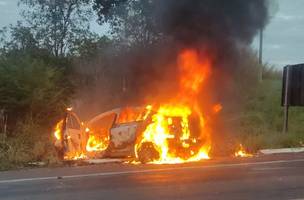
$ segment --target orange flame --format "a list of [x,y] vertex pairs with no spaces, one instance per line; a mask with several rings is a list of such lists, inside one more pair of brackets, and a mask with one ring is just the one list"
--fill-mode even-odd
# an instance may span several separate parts
[[[145,145],[154,150],[154,156],[149,162],[155,164],[192,162],[204,159],[209,159],[209,153],[211,146],[210,134],[206,129],[204,117],[199,108],[197,101],[197,96],[201,89],[202,84],[211,73],[211,63],[208,58],[201,59],[197,51],[191,49],[183,51],[179,56],[178,63],[180,71],[180,89],[175,99],[167,104],[160,106],[156,113],[152,117],[152,121],[143,133],[141,139],[135,144],[135,151],[136,157],[140,159],[141,155],[141,152]],[[199,129],[200,133],[195,133],[191,132],[189,119],[192,114],[197,115],[199,120]],[[157,151],[158,155],[156,155],[155,151]]]
[[[159,158],[149,163],[160,164],[168,163],[171,164],[176,163],[191,162],[200,160],[205,159],[209,159],[208,153],[210,149],[209,144],[205,144],[201,146],[198,142],[199,138],[192,137],[189,127],[189,117],[192,112],[190,108],[185,106],[171,105],[165,105],[167,106],[160,107],[158,111],[152,118],[152,123],[148,125],[145,131],[144,131],[142,140],[137,144],[135,148],[137,157],[139,157],[138,152],[144,143],[151,142],[155,145],[154,146],[159,154]],[[174,133],[172,129],[172,124],[174,129],[178,127],[176,126],[180,126],[180,133]],[[173,118],[180,117],[180,123],[174,124]],[[182,149],[179,153],[178,149]]]
[[54,135],[56,139],[56,140],[60,141],[62,138],[61,137],[61,133],[63,124],[63,120],[62,120],[58,122],[55,127]]
[[198,52],[192,49],[188,50],[186,50],[182,52],[179,56],[178,63],[180,71],[181,76],[180,81],[180,90],[179,95],[187,95],[186,97],[182,97],[185,98],[190,99],[191,103],[192,102],[197,99],[196,98],[201,88],[203,82],[211,73],[211,65],[210,60],[206,58],[204,59],[200,59]]
[[100,139],[99,139],[93,135],[90,135],[88,141],[87,140],[86,150],[89,152],[97,152],[104,151],[108,146],[109,141],[108,138]]
[[236,151],[234,155],[236,156],[234,157],[252,157],[253,155],[249,153],[247,153],[242,144],[240,144],[238,150]]
[[122,110],[117,121],[118,124],[133,122],[137,121],[141,121],[147,118],[147,117],[151,111],[151,105],[148,105],[144,111],[144,113],[142,108],[135,108],[127,107]]
[[76,153],[72,155],[68,155],[70,154],[64,156],[64,159],[67,160],[76,160],[74,161],[79,160],[83,160],[88,158],[85,153],[81,153],[77,152]]
[[214,104],[213,111],[215,113],[219,113],[223,108],[221,104],[216,104],[215,106]]

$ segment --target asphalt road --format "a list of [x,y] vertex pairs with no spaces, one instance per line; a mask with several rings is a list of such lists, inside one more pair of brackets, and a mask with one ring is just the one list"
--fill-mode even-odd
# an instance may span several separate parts
[[304,199],[304,154],[294,154],[271,156],[264,156],[256,158],[238,159],[222,159],[179,165],[146,165],[110,164],[75,167],[70,167],[50,169],[35,169],[18,171],[4,172],[0,172],[0,200],[32,200],[39,199],[43,200],[52,199],[84,200],[95,199],[118,199],[131,200],[142,199],[146,200],[153,199],[181,199],[185,200],[200,199],[204,200],[211,199],[230,199],[234,200],[241,199],[257,199],[261,200],[280,199]]

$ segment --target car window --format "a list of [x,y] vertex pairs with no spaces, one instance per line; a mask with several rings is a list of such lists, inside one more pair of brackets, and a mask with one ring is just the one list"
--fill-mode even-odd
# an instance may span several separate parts
[[109,129],[112,127],[115,121],[117,115],[115,114],[117,113],[112,113],[93,121],[93,122],[90,123],[89,127],[91,131],[92,131],[96,134],[108,134]]
[[146,112],[146,109],[142,108],[133,108],[127,107],[123,109],[122,109],[116,121],[116,124],[121,124],[126,123],[135,122],[143,120],[144,117]]

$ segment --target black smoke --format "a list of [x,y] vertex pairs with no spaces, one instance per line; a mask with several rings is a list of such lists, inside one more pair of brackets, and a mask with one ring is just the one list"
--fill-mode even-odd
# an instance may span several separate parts
[[264,0],[164,0],[159,0],[155,10],[157,21],[165,35],[172,36],[176,41],[181,42],[187,45],[201,45],[201,43],[210,42],[221,45],[221,42],[225,41],[232,45],[234,45],[239,42],[249,44],[260,29],[266,25],[268,21],[268,1]]
[[[217,88],[221,78],[222,74],[228,74],[234,71],[242,58],[244,49],[248,47],[256,34],[268,24],[268,0],[146,0],[151,9],[148,18],[152,19],[153,26],[148,24],[147,26],[154,27],[155,31],[161,34],[160,41],[152,45],[136,48],[133,49],[127,59],[130,61],[127,67],[128,71],[130,89],[134,92],[129,92],[130,96],[130,102],[134,102],[147,98],[150,100],[157,97],[167,98],[174,95],[178,89],[178,74],[175,63],[177,54],[183,49],[188,48],[193,48],[201,52],[207,52],[213,59],[213,87]],[[225,93],[222,90],[221,94]]]

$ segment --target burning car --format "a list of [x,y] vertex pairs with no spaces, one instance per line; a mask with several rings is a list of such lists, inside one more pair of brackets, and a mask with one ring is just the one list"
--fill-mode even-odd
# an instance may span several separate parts
[[[196,50],[184,50],[179,56],[177,64],[180,70],[180,87],[175,97],[163,103],[154,103],[158,106],[134,107],[129,107],[117,109],[101,114],[95,117],[87,123],[82,123],[75,113],[69,110],[63,120],[57,124],[55,135],[56,139],[55,145],[64,159],[73,159],[103,157],[132,157],[137,161],[144,163],[156,163],[154,164],[191,162],[209,158],[209,154],[211,147],[211,132],[207,125],[208,123],[207,118],[200,107],[200,103],[198,100],[198,95],[201,89],[201,85],[211,73],[211,63],[208,57],[201,58]],[[219,104],[214,111],[216,113],[220,111],[222,107]]]
[[151,106],[145,107],[130,107],[115,109],[101,114],[95,117],[86,123],[81,123],[80,119],[72,110],[68,109],[64,119],[57,124],[55,134],[56,140],[55,145],[61,157],[68,160],[82,159],[86,158],[115,157],[131,157],[142,163],[161,162],[178,162],[184,160],[193,160],[194,157],[200,158],[208,158],[207,152],[202,153],[201,148],[206,140],[193,133],[200,133],[200,120],[197,114],[190,114],[191,111],[185,107],[162,107],[157,112],[153,111]]

